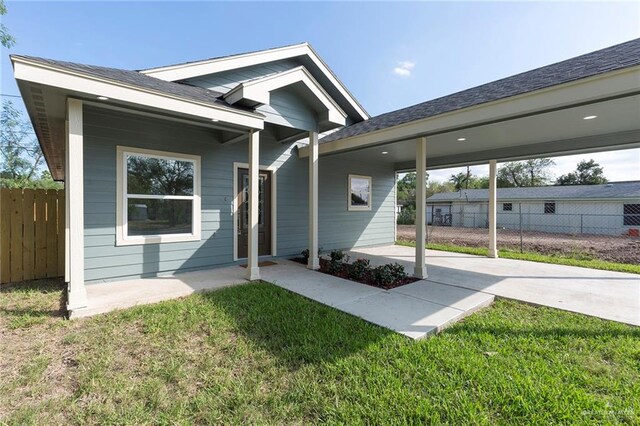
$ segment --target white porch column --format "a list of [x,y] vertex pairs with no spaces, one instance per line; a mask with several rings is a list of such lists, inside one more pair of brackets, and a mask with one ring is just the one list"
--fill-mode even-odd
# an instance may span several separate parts
[[258,263],[258,220],[259,198],[259,131],[252,131],[249,136],[248,160],[249,182],[249,203],[248,214],[249,218],[248,223],[248,253],[246,277],[249,280],[256,280],[260,279]]
[[488,257],[493,258],[498,258],[497,243],[497,233],[496,229],[497,219],[497,183],[496,170],[497,164],[496,160],[490,160],[489,166],[489,203],[488,207],[489,225],[489,246]]
[[314,131],[309,132],[309,196],[309,234],[308,243],[309,255],[307,268],[315,270],[319,268],[318,247],[318,133]]
[[83,165],[83,106],[82,101],[75,99],[67,99],[67,121],[65,174],[66,208],[65,217],[66,222],[65,231],[68,236],[68,247],[65,251],[68,256],[68,274],[65,274],[68,281],[67,309],[71,311],[87,307],[87,298],[84,280],[84,210]]
[[427,137],[422,137],[416,140],[416,217],[415,221],[416,229],[416,254],[414,275],[419,278],[426,278],[427,276],[425,253],[426,227],[426,155]]

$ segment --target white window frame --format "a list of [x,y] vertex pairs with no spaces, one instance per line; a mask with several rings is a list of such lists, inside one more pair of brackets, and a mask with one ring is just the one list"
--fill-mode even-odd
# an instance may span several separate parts
[[[118,246],[193,241],[201,241],[201,161],[200,156],[178,153],[129,147],[117,146],[117,177],[116,181],[117,191],[116,245]],[[126,155],[137,155],[152,158],[192,162],[194,166],[193,185],[193,195],[186,196],[172,195],[135,195],[136,198],[192,200],[192,233],[178,234],[167,234],[132,236],[127,236],[128,228],[127,223],[128,219],[127,208],[128,203]]]
[[[372,207],[372,194],[373,190],[372,185],[372,178],[373,177],[369,176],[350,174],[348,176],[347,201],[348,211],[371,211]],[[369,189],[368,206],[353,206],[351,202],[351,184],[353,178],[368,180],[369,184]]]

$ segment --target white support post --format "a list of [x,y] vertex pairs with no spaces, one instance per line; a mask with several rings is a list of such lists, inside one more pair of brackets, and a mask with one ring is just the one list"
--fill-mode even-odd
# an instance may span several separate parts
[[68,234],[68,261],[68,289],[67,308],[71,313],[75,310],[87,307],[87,298],[84,280],[84,215],[83,140],[83,108],[82,101],[75,99],[67,99],[67,121],[65,183],[67,206],[65,216],[66,224],[65,229]]
[[489,203],[488,207],[489,225],[489,246],[488,257],[493,258],[498,258],[497,243],[497,232],[496,228],[497,224],[497,176],[496,172],[497,164],[496,160],[490,160],[489,167]]
[[422,137],[416,140],[416,216],[415,220],[416,230],[416,252],[414,276],[423,279],[427,277],[426,262],[425,256],[426,256],[426,200],[426,153],[427,141],[426,137]]
[[309,133],[309,211],[309,239],[308,244],[309,254],[307,268],[314,270],[319,268],[318,245],[318,156],[318,134],[315,130]]
[[249,138],[248,157],[249,185],[248,232],[248,253],[246,277],[249,280],[256,280],[260,279],[258,260],[259,256],[258,247],[259,247],[258,240],[259,189],[259,131],[251,131]]

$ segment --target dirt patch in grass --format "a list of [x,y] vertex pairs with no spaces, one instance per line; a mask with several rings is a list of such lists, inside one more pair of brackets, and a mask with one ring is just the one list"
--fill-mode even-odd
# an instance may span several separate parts
[[[558,234],[554,233],[523,231],[523,251],[551,255],[559,255],[587,259],[595,259],[619,263],[640,264],[640,238],[621,236]],[[488,241],[487,229],[458,227],[428,226],[428,243],[454,245],[468,247],[487,247]],[[497,234],[497,242],[500,249],[520,250],[520,234],[518,230],[498,229]],[[397,225],[397,238],[415,242],[415,225]]]

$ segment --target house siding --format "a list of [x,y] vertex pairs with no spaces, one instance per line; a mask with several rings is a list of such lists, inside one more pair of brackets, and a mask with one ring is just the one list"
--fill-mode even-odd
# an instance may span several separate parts
[[[247,163],[247,144],[243,142],[230,145],[220,145],[215,133],[207,129],[86,106],[84,110],[85,260],[85,280],[89,283],[168,274],[225,265],[234,264],[233,207],[233,169],[236,162]],[[201,156],[201,190],[202,228],[201,241],[121,246],[116,246],[116,149],[117,145],[197,155]],[[320,162],[320,195],[320,245],[326,249],[393,243],[394,174],[391,165],[363,164],[353,155],[323,158]],[[298,158],[294,144],[279,144],[266,130],[260,136],[260,164],[277,169],[277,256],[297,255],[307,246],[308,230],[308,183],[307,160]],[[373,175],[373,208],[371,212],[347,212],[347,177],[349,173]]]

